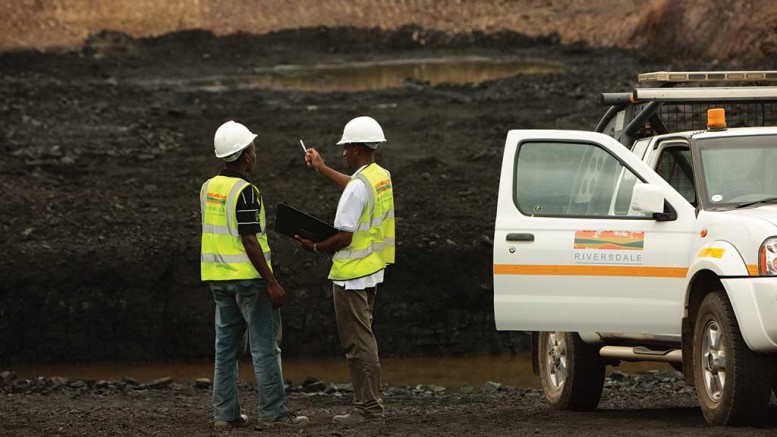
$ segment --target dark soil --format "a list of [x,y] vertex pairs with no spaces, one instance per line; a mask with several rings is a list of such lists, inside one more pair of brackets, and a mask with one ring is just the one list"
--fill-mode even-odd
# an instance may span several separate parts
[[[454,35],[407,26],[395,32],[351,28],[290,30],[261,36],[240,34],[217,38],[206,31],[189,31],[142,40],[115,33],[100,33],[80,49],[53,53],[22,51],[0,54],[0,228],[6,249],[0,255],[0,362],[111,360],[204,357],[212,353],[212,299],[199,280],[199,186],[221,166],[212,155],[212,137],[216,127],[229,118],[241,121],[259,135],[259,163],[253,178],[262,188],[271,228],[277,203],[286,201],[331,222],[340,190],[304,165],[297,139],[319,148],[329,164],[345,171],[336,142],[346,121],[366,113],[381,121],[389,141],[378,153],[378,161],[392,172],[396,189],[397,263],[389,272],[377,302],[375,328],[383,355],[450,355],[524,350],[526,341],[522,335],[497,334],[493,325],[491,259],[493,227],[502,144],[509,128],[593,129],[604,109],[597,104],[599,92],[630,90],[638,72],[669,68],[708,68],[703,65],[655,65],[624,51],[561,45],[551,38],[534,39],[512,33]],[[359,92],[322,93],[276,90],[236,90],[212,93],[185,86],[183,81],[204,76],[250,74],[254,68],[286,63],[305,64],[465,55],[556,62],[564,69],[561,73],[519,76],[477,84],[429,84],[409,82],[401,88]],[[270,232],[276,274],[290,296],[284,311],[284,353],[288,356],[339,355],[326,275],[330,260],[301,251],[295,242]]]

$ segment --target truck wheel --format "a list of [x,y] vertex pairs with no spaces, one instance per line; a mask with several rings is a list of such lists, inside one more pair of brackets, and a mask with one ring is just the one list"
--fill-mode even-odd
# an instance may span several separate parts
[[773,363],[768,355],[758,354],[750,350],[742,338],[731,303],[722,291],[717,291],[707,295],[701,303],[695,322],[693,342],[693,363],[697,394],[702,412],[707,422],[713,425],[748,425],[760,423],[767,415],[772,385]]
[[596,409],[603,391],[605,367],[598,353],[598,349],[583,342],[577,333],[563,332],[540,332],[537,350],[540,376],[544,393],[553,408],[563,410],[586,411]]

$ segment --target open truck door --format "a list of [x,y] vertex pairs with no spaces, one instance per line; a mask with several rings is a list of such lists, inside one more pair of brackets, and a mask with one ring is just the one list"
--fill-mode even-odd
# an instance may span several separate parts
[[[689,240],[694,237],[694,208],[657,174],[611,137],[593,132],[549,130],[513,130],[508,133],[502,164],[494,240],[494,310],[497,330],[596,332],[637,332],[679,336],[681,332],[682,308],[690,259]],[[651,283],[650,292],[629,286],[635,276]]]

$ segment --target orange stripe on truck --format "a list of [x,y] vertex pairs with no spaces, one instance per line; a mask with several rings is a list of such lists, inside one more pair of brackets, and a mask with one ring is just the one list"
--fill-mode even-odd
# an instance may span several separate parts
[[635,277],[653,277],[684,278],[687,274],[688,268],[666,267],[622,266],[563,265],[526,265],[494,264],[494,275],[547,275],[570,276],[612,276]]

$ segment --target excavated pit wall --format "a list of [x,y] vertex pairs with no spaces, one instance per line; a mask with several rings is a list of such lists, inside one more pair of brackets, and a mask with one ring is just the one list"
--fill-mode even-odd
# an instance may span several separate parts
[[[507,130],[517,128],[591,129],[605,110],[596,104],[600,91],[628,91],[637,73],[666,67],[623,51],[562,44],[551,38],[533,38],[509,32],[457,34],[407,27],[394,31],[316,28],[255,36],[243,34],[220,37],[199,30],[141,39],[111,32],[95,36],[82,48],[53,54],[19,51],[0,55],[0,184],[5,195],[0,198],[0,236],[9,249],[0,253],[0,362],[71,361],[206,357],[211,355],[213,306],[207,288],[198,281],[198,189],[220,165],[211,155],[210,138],[220,122],[233,118],[244,122],[259,134],[259,164],[255,178],[263,189],[271,224],[276,203],[286,200],[330,221],[339,195],[337,188],[303,166],[297,139],[320,148],[328,163],[342,170],[340,152],[334,145],[346,120],[367,113],[381,121],[390,142],[378,152],[379,161],[391,170],[396,188],[398,261],[381,289],[376,309],[375,328],[383,355],[442,355],[524,351],[525,336],[497,334],[493,321],[491,267],[493,227],[502,148]],[[357,92],[314,93],[282,90],[237,90],[215,93],[144,84],[146,80],[245,74],[256,68],[285,63],[308,64],[457,55],[542,60],[559,63],[563,70],[555,74],[524,75],[478,84],[430,84],[409,82],[400,88]],[[292,241],[270,234],[278,277],[291,296],[284,312],[284,353],[288,356],[339,355],[327,276],[328,260],[300,251]],[[681,69],[709,69],[705,63],[676,63]]]

